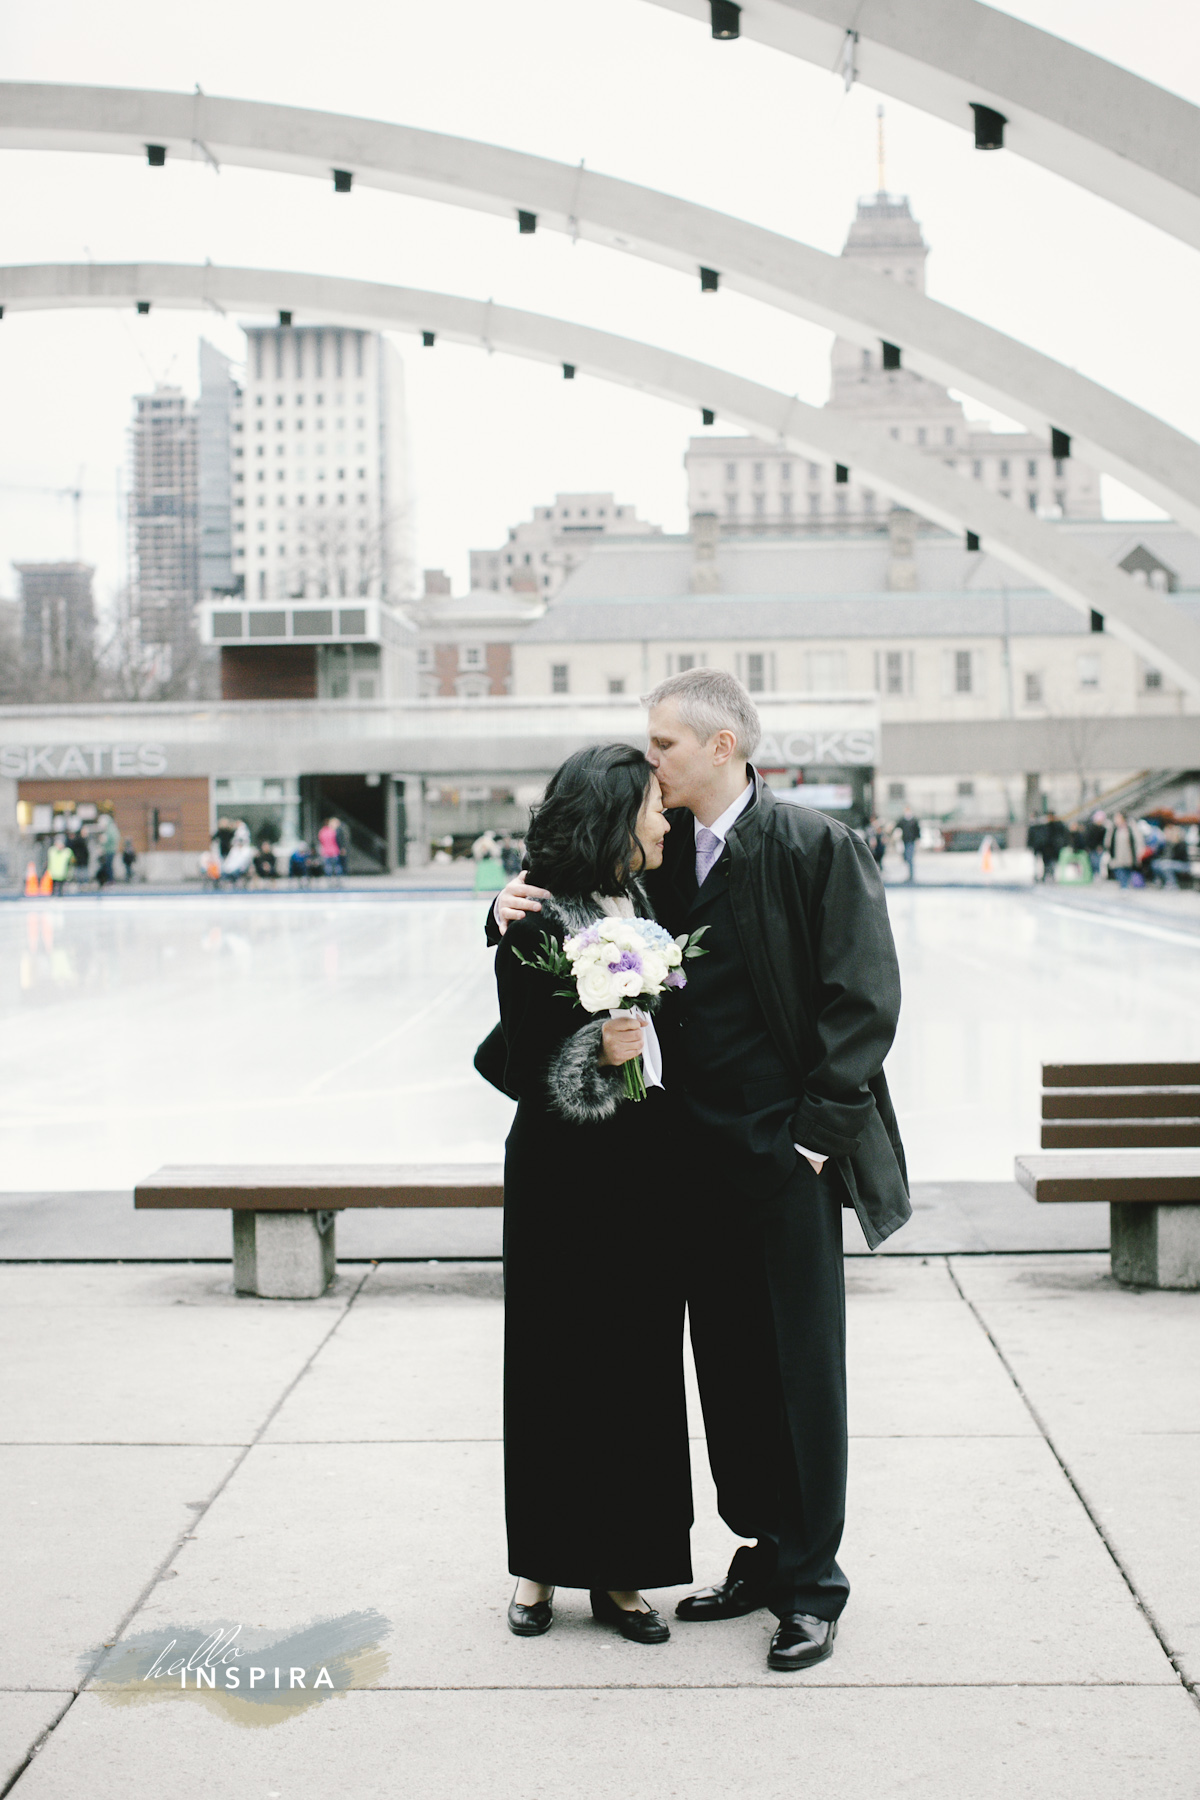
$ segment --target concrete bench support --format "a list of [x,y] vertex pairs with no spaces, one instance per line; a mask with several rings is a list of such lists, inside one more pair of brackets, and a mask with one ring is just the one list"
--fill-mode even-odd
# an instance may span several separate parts
[[1114,1278],[1127,1285],[1169,1289],[1200,1290],[1200,1204],[1125,1202],[1110,1202],[1111,1261]]
[[233,1284],[236,1292],[274,1299],[318,1298],[325,1292],[336,1272],[335,1211],[322,1209],[314,1211],[233,1211]]
[[168,1166],[141,1180],[134,1189],[134,1204],[137,1209],[230,1209],[233,1227],[233,1285],[236,1293],[281,1299],[317,1298],[325,1292],[336,1272],[335,1213],[348,1208],[393,1208],[498,1207],[503,1205],[503,1170],[499,1165],[423,1164],[419,1165]]

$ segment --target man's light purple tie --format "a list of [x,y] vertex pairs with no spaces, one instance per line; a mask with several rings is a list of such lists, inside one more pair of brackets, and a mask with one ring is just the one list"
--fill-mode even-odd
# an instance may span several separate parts
[[697,886],[701,886],[720,853],[723,841],[717,834],[710,829],[698,824],[695,833],[695,870]]

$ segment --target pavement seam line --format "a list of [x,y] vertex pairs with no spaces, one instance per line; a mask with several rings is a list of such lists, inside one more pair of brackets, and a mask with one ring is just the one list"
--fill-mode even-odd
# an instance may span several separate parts
[[[256,1433],[241,1449],[223,1477],[188,1523],[192,1532],[228,1486],[250,1453],[259,1443],[272,1421],[344,1321],[373,1272],[369,1268],[362,1275],[332,1324],[268,1411]],[[102,1650],[71,1694],[65,1706],[37,1737],[22,1761],[0,1791],[0,1800],[6,1799],[87,1687],[103,1655]],[[119,1622],[106,1649],[116,1644],[182,1550],[189,1533],[180,1533],[169,1551],[140,1591]]]
[[963,1290],[953,1266],[953,1257],[944,1258],[950,1281],[987,1339],[1078,1502],[1152,1632],[1165,1658],[1194,1704],[1200,1709],[1200,1694],[1184,1674],[1178,1657],[1171,1651],[1165,1633],[1148,1602],[1143,1598],[1106,1532],[1096,1512],[1085,1496],[1040,1414],[978,1308]]

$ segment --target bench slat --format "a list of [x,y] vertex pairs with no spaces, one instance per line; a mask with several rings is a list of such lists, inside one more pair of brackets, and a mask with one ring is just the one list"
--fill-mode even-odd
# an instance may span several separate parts
[[1161,1087],[1081,1089],[1050,1089],[1042,1093],[1042,1119],[1170,1118],[1200,1118],[1200,1087]]
[[1078,1120],[1042,1123],[1041,1148],[1046,1149],[1088,1149],[1200,1146],[1200,1118],[1169,1120],[1140,1119],[1124,1120]]
[[1018,1184],[1039,1202],[1094,1201],[1200,1202],[1200,1149],[1158,1150],[1062,1151],[1042,1156],[1032,1155],[1015,1158],[1015,1171]]
[[1042,1064],[1043,1087],[1140,1087],[1166,1085],[1200,1086],[1200,1063],[1148,1063]]
[[412,1165],[379,1165],[165,1166],[135,1185],[134,1204],[136,1209],[225,1209],[255,1211],[302,1211],[356,1207],[481,1207],[503,1205],[503,1170],[500,1164],[420,1164]]

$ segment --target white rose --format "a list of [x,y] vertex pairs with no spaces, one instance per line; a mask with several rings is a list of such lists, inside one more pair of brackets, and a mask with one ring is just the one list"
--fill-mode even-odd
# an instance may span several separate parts
[[610,978],[621,996],[636,997],[640,995],[643,989],[643,977],[638,971],[628,970]]
[[616,1002],[620,992],[608,967],[596,964],[580,971],[577,978],[577,986],[580,1003],[588,1012],[594,1013],[608,1010]]

